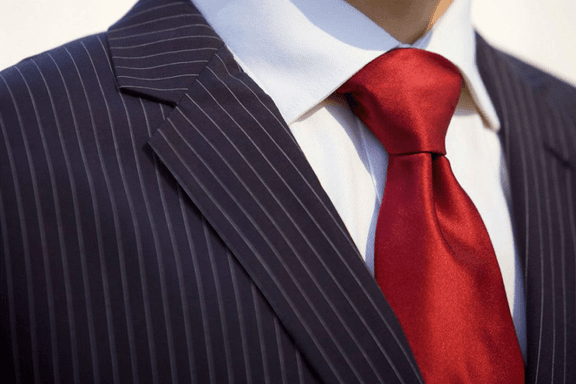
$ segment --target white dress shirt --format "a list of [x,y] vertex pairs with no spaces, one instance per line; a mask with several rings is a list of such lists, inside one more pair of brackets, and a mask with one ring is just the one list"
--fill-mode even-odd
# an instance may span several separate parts
[[[192,0],[196,6],[225,42],[243,69],[273,99],[342,219],[372,273],[374,266],[374,235],[380,203],[384,192],[388,156],[383,146],[350,110],[344,100],[333,95],[334,91],[372,59],[394,48],[409,46],[399,42],[363,14],[343,0]],[[475,36],[470,17],[469,0],[455,0],[430,31],[411,46],[437,53],[453,62],[463,74],[465,85],[447,133],[446,142],[447,155],[456,178],[476,206],[488,230],[498,260],[523,355],[526,349],[524,288],[520,265],[515,248],[509,211],[509,192],[506,169],[498,135],[500,123],[478,71],[475,60]]]

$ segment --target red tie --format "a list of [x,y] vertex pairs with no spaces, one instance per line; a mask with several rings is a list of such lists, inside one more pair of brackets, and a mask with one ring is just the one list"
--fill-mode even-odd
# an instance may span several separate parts
[[475,383],[524,383],[524,365],[509,308],[499,268],[488,234],[474,205],[455,179],[445,154],[445,135],[459,97],[462,81],[459,71],[452,63],[437,54],[415,49],[396,49],[372,61],[337,91],[346,95],[354,112],[384,145],[389,154],[385,191],[377,222],[375,248],[375,275],[377,282],[398,318],[413,352],[426,384]]

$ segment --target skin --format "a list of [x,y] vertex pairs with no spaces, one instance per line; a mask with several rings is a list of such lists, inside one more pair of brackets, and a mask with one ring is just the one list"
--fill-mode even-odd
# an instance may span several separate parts
[[446,10],[453,0],[345,0],[350,4],[363,13],[373,21],[388,32],[398,40],[405,43],[413,43],[428,31]]

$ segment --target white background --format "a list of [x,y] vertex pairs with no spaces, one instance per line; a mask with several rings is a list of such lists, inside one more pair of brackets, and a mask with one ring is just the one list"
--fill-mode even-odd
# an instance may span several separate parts
[[[472,0],[472,17],[477,28],[489,42],[576,85],[576,0]],[[129,10],[136,0],[0,0],[0,70],[13,64],[24,58],[88,34],[103,31],[120,18]]]

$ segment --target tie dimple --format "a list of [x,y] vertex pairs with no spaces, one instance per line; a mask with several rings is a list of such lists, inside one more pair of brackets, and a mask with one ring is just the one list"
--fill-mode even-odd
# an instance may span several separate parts
[[337,92],[347,94],[352,97],[354,112],[373,132],[384,145],[390,155],[422,152],[445,154],[445,135],[460,94],[462,79],[459,71],[452,63],[441,56],[420,50],[410,49],[396,49],[372,61],[341,87]]

